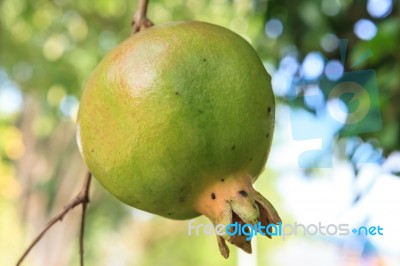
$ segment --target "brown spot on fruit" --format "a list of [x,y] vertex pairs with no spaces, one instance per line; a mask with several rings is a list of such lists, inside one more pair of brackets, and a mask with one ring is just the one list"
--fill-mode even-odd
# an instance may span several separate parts
[[215,200],[216,198],[216,197],[215,193],[211,193],[211,199]]
[[246,197],[248,196],[247,192],[243,190],[240,190],[239,193],[241,196]]

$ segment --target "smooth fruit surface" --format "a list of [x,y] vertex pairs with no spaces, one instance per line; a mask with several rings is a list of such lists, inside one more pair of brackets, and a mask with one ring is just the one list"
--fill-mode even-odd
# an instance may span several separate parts
[[119,45],[106,56],[95,69],[88,81],[82,97],[78,117],[78,144],[88,168],[103,186],[119,199],[127,204],[149,212],[176,219],[192,218],[200,214],[205,191],[221,180],[243,179],[235,183],[252,183],[262,171],[268,157],[274,126],[274,100],[269,76],[258,56],[249,43],[236,34],[222,27],[202,22],[178,22],[153,27],[136,34]]

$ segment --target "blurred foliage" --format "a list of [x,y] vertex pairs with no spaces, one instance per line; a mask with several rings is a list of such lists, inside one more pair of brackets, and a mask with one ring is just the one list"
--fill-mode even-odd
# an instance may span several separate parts
[[[74,134],[74,121],[79,102],[79,96],[86,80],[94,67],[109,50],[129,36],[131,19],[137,1],[113,0],[80,1],[76,0],[1,0],[0,5],[0,98],[0,154],[0,256],[2,265],[11,265],[35,233],[44,225],[48,218],[63,206],[79,189],[85,169],[76,148]],[[352,69],[372,69],[376,70],[383,123],[383,130],[361,135],[365,140],[374,139],[376,147],[382,148],[385,154],[400,148],[400,78],[400,54],[398,48],[400,41],[400,2],[395,2],[390,14],[378,18],[372,17],[367,11],[367,1],[331,0],[274,1],[258,0],[233,1],[229,0],[202,1],[192,0],[152,0],[149,7],[149,16],[155,24],[176,20],[202,20],[225,26],[240,34],[254,45],[267,67],[274,72],[282,66],[282,59],[291,54],[299,65],[309,52],[321,53],[326,60],[341,58],[338,39],[348,39],[347,54],[344,65],[345,71]],[[177,222],[157,217],[149,218],[143,214],[131,213],[133,209],[123,206],[94,182],[93,186],[93,197],[88,214],[86,241],[86,258],[89,265],[235,265],[235,259],[223,260],[218,253],[214,237],[203,236],[193,239],[186,237],[186,222]],[[47,236],[28,258],[27,265],[75,265],[77,261],[77,215],[75,214],[53,229],[52,236]],[[361,40],[354,32],[354,24],[364,17],[374,22],[378,33],[370,40]],[[266,23],[275,20],[272,34],[268,34]],[[369,51],[371,56],[352,68]],[[259,259],[265,264],[269,261],[264,252]],[[278,95],[279,102],[287,105],[287,98]],[[260,246],[270,246],[277,241],[266,242],[261,241]],[[51,254],[45,252],[51,248]]]
[[[371,8],[380,8],[385,1],[354,1],[336,0],[330,1],[326,0],[292,1],[270,1],[266,15],[267,20],[272,17],[280,19],[284,25],[282,36],[272,42],[264,35],[258,38],[257,47],[260,52],[267,60],[271,60],[274,65],[278,65],[280,61],[285,55],[292,54],[300,61],[310,52],[317,51],[322,54],[326,61],[333,59],[341,60],[340,48],[337,39],[345,39],[347,43],[347,54],[344,59],[344,66],[345,72],[365,69],[372,69],[376,71],[379,96],[383,122],[383,129],[376,132],[361,134],[364,139],[377,139],[387,155],[392,151],[400,149],[400,108],[399,104],[400,100],[400,53],[398,47],[400,40],[400,25],[399,2],[394,1],[392,9],[388,13],[378,17],[372,17],[367,10],[367,4],[375,2],[376,6],[371,4]],[[355,33],[355,24],[361,19],[369,19],[377,26],[377,34],[370,40],[362,40]],[[377,123],[371,119],[370,124]]]

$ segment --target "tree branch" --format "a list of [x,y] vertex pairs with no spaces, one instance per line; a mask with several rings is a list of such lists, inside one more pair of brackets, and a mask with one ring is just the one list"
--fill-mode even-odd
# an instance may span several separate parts
[[82,193],[82,209],[81,222],[79,239],[80,255],[80,265],[83,266],[84,264],[84,234],[85,228],[86,214],[87,206],[90,201],[89,197],[91,180],[91,173],[89,172],[88,171],[85,181]]
[[20,265],[29,253],[34,246],[39,242],[50,228],[58,222],[62,221],[66,214],[77,206],[82,205],[81,227],[80,230],[80,260],[81,266],[84,266],[83,253],[84,253],[83,244],[84,228],[86,212],[87,205],[89,202],[89,196],[91,179],[91,175],[88,171],[85,180],[83,187],[80,192],[76,195],[72,201],[64,207],[62,211],[49,221],[47,225],[36,237],[25,251],[16,264],[16,266]]
[[150,0],[139,0],[137,9],[133,17],[131,25],[132,25],[132,34],[133,34],[142,30],[150,27],[154,25],[153,24],[147,17],[147,9],[149,1]]

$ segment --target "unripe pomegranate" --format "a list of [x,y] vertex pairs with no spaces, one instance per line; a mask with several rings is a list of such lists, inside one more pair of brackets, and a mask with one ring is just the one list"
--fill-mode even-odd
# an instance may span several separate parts
[[[233,222],[256,224],[259,220],[263,225],[280,222],[280,218],[272,205],[251,186],[262,171],[269,153],[274,127],[274,101],[270,78],[254,49],[243,38],[223,27],[201,22],[178,22],[153,27],[132,36],[114,49],[103,59],[90,76],[82,96],[78,117],[77,136],[81,153],[89,169],[106,190],[125,203],[145,211],[174,219],[188,219],[204,214],[215,224],[227,225]],[[229,252],[225,239],[246,251],[251,253],[251,246],[244,236],[232,236],[226,235],[217,237],[221,254],[228,258]]]

